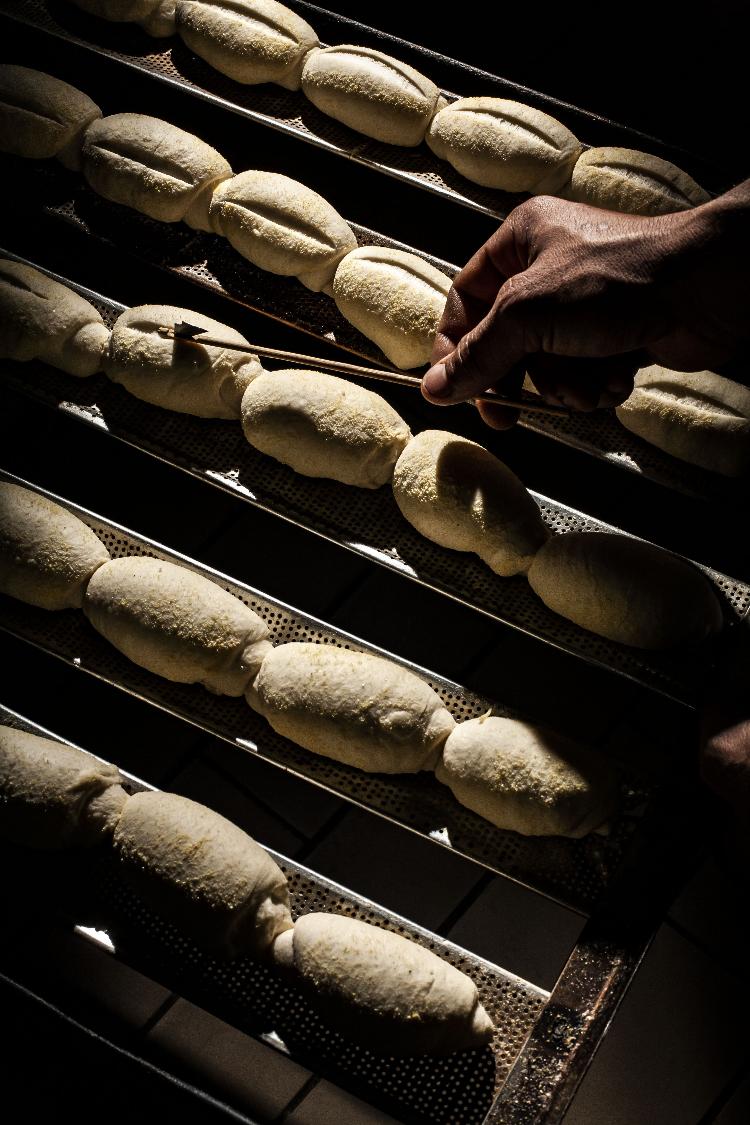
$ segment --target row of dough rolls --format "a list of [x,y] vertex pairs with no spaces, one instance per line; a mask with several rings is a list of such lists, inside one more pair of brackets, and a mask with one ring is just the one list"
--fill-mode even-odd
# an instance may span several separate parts
[[504,191],[556,194],[604,208],[642,214],[660,214],[692,207],[710,198],[685,172],[663,159],[639,151],[614,147],[585,148],[569,129],[551,115],[523,103],[496,97],[469,97],[447,102],[436,85],[418,70],[382,52],[350,43],[322,48],[312,27],[287,7],[272,0],[236,0],[222,5],[206,0],[122,0],[73,0],[78,6],[103,18],[136,22],[153,35],[179,34],[188,47],[218,71],[243,84],[273,82],[303,93],[322,112],[353,129],[379,141],[402,146],[416,146],[425,140],[432,152],[474,183]]
[[[325,644],[294,642],[271,647],[265,622],[240,600],[186,567],[145,556],[112,559],[85,523],[47,499],[9,482],[0,486],[0,591],[46,609],[81,606],[93,627],[130,660],[171,682],[198,683],[215,693],[244,697],[275,731],[311,752],[371,772],[403,774],[435,769],[440,780],[451,787],[459,801],[500,827],[526,833],[578,835],[607,821],[613,807],[614,781],[590,753],[570,747],[563,739],[517,720],[496,719],[457,724],[435,691],[419,676],[385,658]],[[50,597],[84,542],[93,556],[80,577],[73,601]],[[518,761],[527,752],[524,786],[519,783]]]
[[[428,363],[436,330],[451,285],[450,278],[415,254],[393,248],[358,245],[351,227],[324,198],[298,181],[270,171],[248,170],[235,175],[227,160],[200,138],[157,118],[124,112],[105,117],[75,107],[85,96],[48,75],[14,66],[0,66],[0,149],[24,156],[57,157],[70,150],[70,130],[75,128],[77,164],[91,188],[105,198],[168,224],[183,221],[193,228],[222,235],[238,253],[259,268],[278,275],[297,278],[305,287],[330,294],[343,316],[381,348],[391,362],[404,369]],[[33,111],[20,116],[13,92],[18,82],[33,91]],[[90,373],[84,366],[72,373]],[[72,92],[64,99],[61,88]]]
[[51,849],[103,844],[111,848],[120,872],[143,902],[196,943],[223,959],[245,955],[264,960],[305,990],[311,1002],[329,1024],[360,1044],[391,1053],[443,1053],[484,1046],[491,1038],[495,1027],[480,1001],[474,981],[424,947],[371,924],[340,915],[312,913],[293,921],[287,879],[275,860],[244,831],[206,806],[172,793],[141,791],[129,796],[118,769],[81,750],[10,727],[0,726],[0,834],[18,845]]

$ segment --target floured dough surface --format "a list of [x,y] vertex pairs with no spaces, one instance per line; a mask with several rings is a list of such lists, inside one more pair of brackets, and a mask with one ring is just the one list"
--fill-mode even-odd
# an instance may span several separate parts
[[333,278],[332,292],[337,306],[342,315],[369,339],[375,342],[396,367],[408,369],[427,363],[430,358],[437,328],[451,285],[451,279],[416,255],[393,248],[365,246],[352,251],[340,263]]
[[302,916],[291,931],[281,936],[274,949],[274,958],[313,992],[310,998],[330,1024],[354,1040],[372,1048],[400,1054],[421,1053],[442,1054],[488,1044],[495,1028],[479,1000],[476,985],[469,977],[427,949],[405,937],[353,918],[333,914],[313,913]]
[[710,371],[683,373],[654,365],[638,371],[632,394],[616,411],[617,417],[627,429],[675,457],[728,476],[740,476],[750,472],[750,389]]
[[601,755],[574,744],[554,733],[518,720],[493,716],[486,716],[458,724],[448,739],[436,771],[437,779],[449,786],[459,802],[497,826],[527,836],[561,835],[578,838],[601,826],[611,816],[616,804],[616,780],[613,772]]
[[266,623],[249,607],[209,579],[185,567],[148,557],[126,557],[114,559],[98,571],[87,590],[83,608],[91,624],[125,656],[152,672],[174,682],[199,683],[215,693],[240,697],[270,648]]
[[101,110],[88,96],[76,88],[46,73],[20,66],[4,63],[0,68],[0,150],[26,158],[41,159],[56,157],[68,168],[76,171],[80,166],[80,147],[83,133],[92,122],[101,116]]
[[101,370],[110,335],[98,311],[82,296],[30,266],[7,259],[0,259],[0,357],[23,361],[39,359],[75,376],[87,377]]
[[589,149],[580,156],[573,170],[571,182],[565,193],[567,198],[606,209],[642,215],[657,215],[686,210],[708,201],[710,197],[688,174],[666,160],[635,150],[606,147]]
[[74,747],[7,726],[0,726],[0,834],[13,842],[36,848],[51,849],[94,844],[105,834],[106,826],[92,821],[87,814],[91,801],[108,793],[113,807],[121,810],[128,798],[120,784],[122,779],[117,768]]
[[649,543],[614,533],[567,532],[552,537],[536,556],[528,575],[531,587],[549,608],[586,629],[612,640],[644,649],[665,649],[684,644],[698,644],[721,629],[723,621],[721,608],[711,583],[695,566]]
[[279,646],[266,656],[259,673],[246,695],[251,706],[266,718],[275,731],[312,752],[371,772],[406,773],[432,768],[455,721],[432,688],[416,674],[384,658],[322,644],[295,642]]
[[113,840],[116,853],[141,896],[160,915],[183,930],[190,938],[230,958],[244,953],[262,955],[278,935],[292,926],[287,883],[283,872],[263,848],[237,826],[209,808],[174,793],[141,792],[134,795],[125,808],[116,829]]
[[569,182],[576,161],[583,147],[576,137],[559,121],[536,108],[510,100],[488,97],[471,97],[457,100],[444,107],[432,120],[425,140],[437,157],[447,161],[459,172],[472,181],[486,187],[512,192],[557,193]]
[[139,399],[172,410],[204,418],[237,419],[240,415],[240,403],[247,386],[263,369],[257,357],[247,353],[200,343],[200,336],[194,341],[167,338],[160,332],[160,328],[185,321],[204,330],[210,337],[247,346],[247,340],[237,331],[197,312],[171,306],[145,305],[126,310],[115,322],[104,367],[106,373],[112,381],[120,384]]
[[110,559],[107,549],[90,528],[65,508],[32,491],[8,482],[0,482],[0,592],[37,607],[50,610],[81,607],[85,589],[93,573]]
[[403,515],[421,534],[444,547],[476,553],[496,573],[505,577],[527,571],[537,551],[549,536],[538,507],[516,475],[489,452],[477,444],[448,432],[427,430],[417,435],[407,444],[396,465],[393,480],[394,497]]
[[315,371],[290,369],[268,372],[256,378],[248,388],[242,401],[243,430],[250,444],[306,476],[329,478],[359,487],[376,488],[390,481],[396,460],[411,435],[407,425],[385,399],[373,392],[341,378]]
[[261,269],[279,275],[296,277],[309,288],[318,291],[328,287],[341,258],[356,246],[356,239],[349,225],[324,198],[300,182],[280,174],[249,169],[220,185],[213,195],[210,210],[212,229],[224,236],[239,253]]

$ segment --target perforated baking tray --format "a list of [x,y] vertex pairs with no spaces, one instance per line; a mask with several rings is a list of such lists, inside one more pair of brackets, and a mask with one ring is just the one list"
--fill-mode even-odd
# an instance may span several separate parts
[[[633,836],[651,789],[633,776],[621,777],[621,815],[613,822],[609,835],[592,834],[582,840],[525,837],[498,829],[458,804],[448,789],[428,773],[401,776],[369,774],[310,753],[276,734],[243,700],[214,695],[197,685],[173,684],[136,666],[105,641],[90,625],[81,611],[47,612],[0,595],[0,628],[87,672],[245,750],[399,824],[582,911],[589,910],[613,875]],[[69,509],[91,527],[114,556],[145,555],[174,561],[210,578],[255,609],[267,622],[273,644],[308,641],[376,653],[418,673],[431,684],[458,722],[477,717],[491,709],[497,714],[514,715],[508,708],[323,623],[265,595],[33,485],[0,471],[0,478],[31,488]]]
[[[523,577],[499,578],[474,556],[442,548],[418,534],[401,516],[390,489],[366,490],[304,477],[250,447],[237,423],[196,419],[142,403],[102,376],[79,381],[40,364],[5,363],[2,369],[2,379],[18,391],[95,426],[203,480],[238,495],[250,503],[316,533],[508,625],[585,660],[628,677],[681,702],[693,704],[710,654],[709,647],[672,653],[649,653],[600,638],[546,609]],[[618,529],[536,493],[532,493],[552,531],[582,530],[614,531]],[[703,566],[720,591],[730,620],[750,607],[750,586]],[[403,414],[414,432],[426,428],[424,414],[409,409],[411,392],[398,392],[385,385],[378,390]],[[110,325],[124,307],[82,287],[73,286],[94,302]]]
[[[397,1059],[375,1055],[325,1027],[310,1004],[294,988],[279,981],[274,973],[245,956],[231,962],[218,962],[142,905],[123,881],[111,856],[104,852],[82,859],[88,878],[80,896],[86,914],[72,920],[105,933],[117,956],[139,967],[167,987],[193,999],[222,1018],[287,1053],[313,1071],[351,1087],[405,1120],[428,1123],[481,1125],[550,994],[268,848],[289,879],[293,918],[319,910],[342,914],[397,932],[428,948],[471,977],[498,1031],[489,1047],[440,1058],[424,1057]],[[0,705],[0,723],[62,741],[67,741]],[[126,786],[131,792],[153,788],[126,773]]]

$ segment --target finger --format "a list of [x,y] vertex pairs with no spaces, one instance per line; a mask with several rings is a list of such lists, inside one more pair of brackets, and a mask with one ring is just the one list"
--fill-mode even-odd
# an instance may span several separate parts
[[437,405],[447,405],[473,398],[482,391],[502,381],[526,355],[525,339],[521,321],[516,314],[504,315],[502,308],[493,307],[489,314],[473,329],[461,338],[456,348],[428,370],[422,381],[422,392],[425,398]]
[[624,401],[632,391],[634,378],[640,364],[640,357],[634,354],[597,358],[586,358],[550,355],[546,353],[538,353],[528,357],[527,368],[529,375],[540,394],[550,403],[564,405],[576,410],[585,411],[614,406]]
[[[490,427],[497,430],[507,430],[517,423],[520,416],[520,410],[486,400],[477,399],[476,405],[481,418]],[[518,364],[496,389],[498,393],[512,397],[516,397],[520,394],[525,374],[525,364]]]

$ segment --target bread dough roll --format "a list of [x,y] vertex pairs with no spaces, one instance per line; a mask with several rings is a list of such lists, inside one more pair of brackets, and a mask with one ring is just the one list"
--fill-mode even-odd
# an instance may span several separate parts
[[275,731],[310,751],[369,772],[408,773],[433,768],[446,739],[456,723],[432,688],[418,676],[388,659],[323,644],[295,642],[278,646],[265,658],[258,676],[245,694],[249,704],[265,717]]
[[436,770],[437,779],[449,786],[458,801],[499,828],[513,831],[526,836],[546,836],[557,835],[580,838],[604,824],[615,811],[617,796],[615,775],[606,760],[589,749],[578,746],[551,732],[521,721],[493,716],[483,716],[457,725],[449,737]]
[[257,356],[224,348],[199,344],[200,336],[195,342],[171,339],[159,333],[159,327],[185,321],[203,329],[215,338],[247,346],[247,340],[237,331],[197,312],[169,306],[145,305],[126,310],[115,322],[104,369],[110,379],[144,401],[176,411],[204,418],[238,419],[243,394],[252,379],[264,371]]
[[26,158],[41,159],[55,157],[71,170],[80,170],[80,151],[83,133],[93,120],[101,117],[101,110],[87,95],[69,84],[40,71],[10,64],[1,64],[0,69],[0,150]]
[[249,386],[242,400],[243,429],[249,444],[306,476],[330,478],[346,484],[367,488],[378,488],[391,479],[395,462],[411,435],[408,427],[401,417],[380,395],[341,378],[315,371],[290,369],[263,373]]
[[439,320],[443,312],[451,283],[451,279],[416,255],[393,248],[365,246],[348,253],[336,270],[332,290],[337,307],[344,317],[378,346],[396,367],[407,369],[419,366],[429,361]]
[[356,239],[349,225],[325,199],[301,183],[283,175],[249,169],[221,185],[214,194],[210,209],[210,220],[214,230],[225,237],[241,255],[260,268],[274,274],[297,277],[304,285],[316,292],[329,287],[337,265],[344,255],[356,246]]
[[333,1028],[366,1047],[395,1054],[446,1053],[483,1046],[491,1040],[495,1026],[479,1000],[476,984],[466,975],[424,947],[403,936],[356,919],[329,913],[310,913],[299,918],[294,927],[277,940],[272,950],[275,963],[311,993],[311,1001]]
[[427,144],[439,158],[447,161],[460,173],[470,180],[483,186],[510,192],[558,193],[570,180],[574,165],[584,146],[560,121],[537,109],[514,101],[491,97],[470,97],[460,99],[446,106],[434,117],[426,137]]
[[241,954],[263,955],[277,936],[292,926],[287,878],[266,851],[241,829],[211,809],[174,793],[139,792],[129,800],[117,825],[113,841],[116,854],[143,900],[168,922],[183,930],[188,937],[230,959]]
[[606,147],[589,149],[580,156],[573,170],[571,181],[564,194],[569,199],[606,209],[642,215],[657,215],[686,210],[708,201],[711,197],[689,175],[666,160],[635,150]]
[[632,394],[616,411],[617,417],[626,428],[671,455],[714,472],[734,477],[750,472],[750,389],[710,371],[682,373],[654,365],[638,371]]
[[440,91],[436,85],[414,68],[377,50],[347,44],[314,51],[307,57],[302,73],[302,89],[307,98],[322,112],[359,132],[383,142],[403,146],[415,146],[421,143],[441,97]]
[[[115,766],[103,762],[79,749],[8,726],[0,726],[0,834],[15,843],[40,849],[56,849],[82,845],[93,845],[112,832],[128,796],[120,784],[122,778]],[[109,815],[102,816],[105,807]]]
[[421,534],[444,547],[475,553],[496,573],[504,577],[526,572],[538,550],[549,536],[538,506],[514,473],[488,451],[476,443],[444,431],[422,431],[407,444],[396,465],[393,478],[394,497],[403,515]]
[[99,312],[84,297],[30,266],[7,259],[0,259],[0,357],[23,361],[39,359],[72,375],[83,377],[92,375],[101,370],[110,335]]
[[319,44],[317,35],[309,24],[289,8],[274,0],[208,0],[177,0],[176,11],[177,31],[188,47],[215,69],[240,83],[253,84],[272,82],[291,90],[299,90],[303,63],[308,53]]
[[709,580],[693,565],[651,544],[616,533],[567,532],[552,537],[536,556],[527,576],[531,587],[549,608],[586,629],[617,642],[646,649],[666,649],[674,646],[701,642],[722,628],[722,610]]
[[65,508],[34,492],[9,482],[0,482],[0,592],[37,607],[50,610],[81,607],[85,589],[93,573],[110,559],[109,552],[89,527]]
[[116,558],[100,569],[86,591],[83,609],[92,625],[121,652],[138,665],[173,682],[199,683],[214,693],[240,697],[271,647],[265,622],[243,602],[200,574],[173,563],[145,557]]
[[195,229],[209,231],[208,210],[212,194],[218,184],[232,176],[231,166],[217,151],[197,137],[160,119],[138,114],[122,113],[99,119],[86,131],[82,151],[82,165],[85,178],[93,189],[108,200],[127,206],[163,222],[184,222]]
[[138,24],[151,36],[161,38],[173,35],[175,31],[175,0],[71,0],[76,6],[96,16],[112,22],[125,22]]

